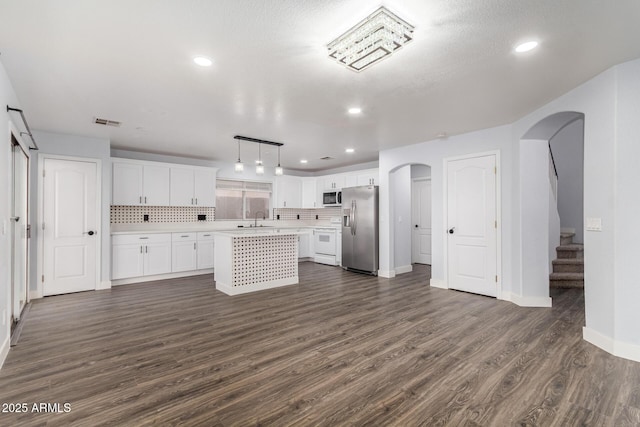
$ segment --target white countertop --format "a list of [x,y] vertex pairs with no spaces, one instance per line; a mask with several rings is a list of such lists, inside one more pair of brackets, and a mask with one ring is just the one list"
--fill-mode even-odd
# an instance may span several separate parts
[[160,233],[187,232],[207,232],[232,234],[236,234],[242,236],[253,233],[257,235],[268,234],[274,234],[274,230],[281,230],[280,234],[299,234],[315,229],[331,229],[340,230],[339,224],[333,225],[329,223],[313,224],[303,221],[269,221],[262,227],[250,227],[246,225],[242,227],[238,228],[236,222],[228,223],[221,222],[179,223],[159,223],[111,224],[111,235],[150,234]]

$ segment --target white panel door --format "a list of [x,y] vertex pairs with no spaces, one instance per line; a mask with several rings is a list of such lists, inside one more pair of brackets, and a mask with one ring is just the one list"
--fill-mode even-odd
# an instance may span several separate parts
[[112,274],[111,279],[116,280],[126,278],[138,277],[143,276],[144,272],[143,268],[144,258],[144,245],[137,243],[133,244],[129,244],[113,245],[112,250]]
[[194,189],[194,173],[192,169],[184,168],[172,168],[170,170],[170,206],[195,206]]
[[194,169],[194,201],[196,206],[215,207],[215,190],[216,172],[212,170],[200,169]]
[[210,269],[214,268],[214,240],[207,240],[203,241],[197,241],[197,270],[206,269]]
[[143,169],[143,202],[145,205],[156,206],[168,206],[170,202],[170,168],[166,166],[145,165]]
[[144,246],[144,276],[163,274],[172,272],[172,246],[170,242],[165,242],[163,243],[146,243]]
[[19,320],[23,308],[27,300],[28,242],[28,233],[27,229],[28,223],[28,156],[17,141],[13,147],[13,188],[12,221],[13,226],[12,235],[12,256],[11,273],[12,285],[11,289],[12,293],[12,317],[14,321]]
[[424,179],[422,180],[413,180],[412,186],[412,262],[417,263],[430,265],[432,256],[431,251],[432,228],[431,223],[431,179]]
[[490,155],[466,159],[449,161],[447,165],[447,210],[448,281],[450,288],[496,297],[497,292],[497,263],[496,192],[495,155]]
[[113,172],[112,181],[112,205],[139,205],[143,204],[143,169],[142,165],[127,163],[114,162],[112,172]]
[[196,270],[197,266],[197,245],[196,241],[180,241],[178,242],[173,242],[172,247],[172,272],[179,272]]
[[97,208],[99,204],[99,194],[97,186],[97,164],[92,162],[51,159],[44,159],[43,214],[44,225],[43,236],[43,266],[44,272],[43,295],[50,295],[68,293],[95,289],[97,284],[98,259],[98,237]]

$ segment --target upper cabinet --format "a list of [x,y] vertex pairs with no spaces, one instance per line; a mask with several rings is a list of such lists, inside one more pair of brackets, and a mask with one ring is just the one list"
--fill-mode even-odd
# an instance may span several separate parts
[[337,174],[335,175],[330,175],[321,177],[322,187],[323,190],[339,190],[345,187],[345,175],[341,174]]
[[113,159],[112,190],[112,205],[182,206],[198,206],[215,207],[215,186],[217,169],[213,168],[179,165],[124,159]]
[[200,206],[215,207],[215,193],[216,169],[210,168],[175,166],[170,167],[170,206]]
[[372,169],[370,170],[360,171],[356,172],[356,180],[357,186],[374,185],[379,185],[379,169]]
[[301,208],[302,204],[303,182],[301,178],[290,176],[280,176],[275,179],[276,193],[276,208]]
[[169,195],[170,167],[163,165],[148,164],[125,161],[114,160],[113,165],[112,188],[112,205],[142,205],[165,206],[169,204]]
[[318,204],[317,187],[317,180],[314,178],[303,178],[302,183],[302,208],[315,208],[322,206]]

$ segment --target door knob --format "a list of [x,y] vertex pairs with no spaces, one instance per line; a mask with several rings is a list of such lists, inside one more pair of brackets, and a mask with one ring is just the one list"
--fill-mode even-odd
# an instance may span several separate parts
[[90,236],[94,235],[96,233],[93,231],[89,231],[85,233],[88,234]]
[[454,234],[455,227],[452,227],[452,228],[448,230],[449,234]]
[[415,228],[419,228],[419,225],[417,224],[416,223]]

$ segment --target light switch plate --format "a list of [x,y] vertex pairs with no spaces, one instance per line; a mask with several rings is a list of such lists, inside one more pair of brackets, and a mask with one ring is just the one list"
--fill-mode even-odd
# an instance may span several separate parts
[[587,231],[602,231],[602,219],[600,218],[586,218],[586,227]]

